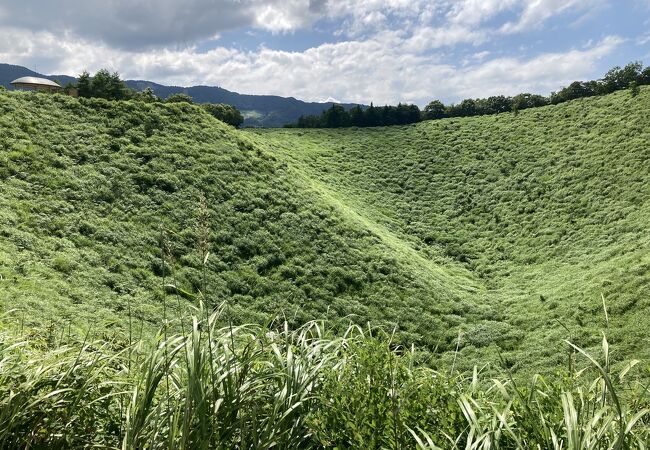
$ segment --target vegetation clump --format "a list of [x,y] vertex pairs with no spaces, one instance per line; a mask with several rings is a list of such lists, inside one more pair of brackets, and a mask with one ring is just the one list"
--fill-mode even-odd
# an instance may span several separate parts
[[381,126],[402,125],[421,121],[421,112],[417,105],[400,104],[396,106],[375,107],[372,103],[369,108],[363,108],[358,105],[353,107],[348,111],[341,105],[335,104],[330,108],[322,112],[321,116],[301,116],[295,124],[287,124],[284,128],[333,128],[356,127],[372,127]]
[[202,104],[202,107],[212,115],[223,122],[233,126],[237,128],[244,122],[244,118],[240,111],[234,107],[230,105],[222,104]]
[[[427,261],[437,261],[446,268],[462,266],[478,291],[460,295],[461,300],[444,319],[457,330],[440,340],[453,347],[461,327],[460,353],[484,357],[498,348],[517,370],[544,371],[563,359],[557,343],[569,337],[588,347],[602,326],[602,295],[611,306],[613,313],[611,332],[625,356],[650,359],[645,330],[650,324],[645,313],[650,295],[649,241],[646,224],[650,219],[647,161],[650,157],[650,133],[644,116],[650,107],[650,89],[642,85],[636,98],[625,91],[522,111],[517,116],[511,114],[431,121],[408,126],[371,129],[319,130],[261,130],[248,132],[277,157],[318,186],[327,188],[327,194],[381,233],[383,241],[404,243]],[[463,318],[486,307],[480,321],[466,322]],[[473,305],[462,303],[471,298]]]
[[[319,317],[346,327],[350,320],[361,325],[368,321],[390,327],[399,323],[401,344],[418,343],[425,347],[451,350],[454,331],[440,343],[434,327],[446,336],[445,314],[451,314],[455,300],[467,292],[455,284],[453,274],[442,268],[422,278],[412,275],[408,255],[399,254],[359,222],[352,221],[293,171],[249,138],[218,121],[199,104],[103,100],[13,92],[4,95],[0,104],[1,161],[0,172],[2,222],[0,228],[0,273],[6,282],[0,283],[0,304],[3,309],[22,308],[26,327],[41,330],[51,325],[84,329],[90,321],[111,335],[123,335],[127,322],[125,314],[130,309],[146,332],[156,329],[162,315],[161,284],[183,300],[169,307],[183,312],[192,307],[203,281],[217,304],[227,299],[233,300],[229,314],[234,323],[263,323],[282,311],[292,327]],[[211,255],[205,269],[195,254],[200,217],[210,217],[207,250]],[[467,321],[481,320],[480,313],[468,313]],[[199,214],[202,194],[208,214]],[[389,308],[384,299],[395,298]]]

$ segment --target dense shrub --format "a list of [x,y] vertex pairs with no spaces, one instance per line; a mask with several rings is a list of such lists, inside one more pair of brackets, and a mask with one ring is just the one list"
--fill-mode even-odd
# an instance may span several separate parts
[[171,95],[165,99],[165,102],[170,103],[190,103],[190,104],[194,103],[194,102],[191,96],[183,93],[177,93],[172,95]]
[[[454,289],[433,291],[429,285],[411,282],[409,269],[396,260],[392,249],[347,218],[297,176],[264,145],[214,119],[203,106],[180,102],[111,101],[101,98],[75,98],[14,92],[2,94],[0,133],[8,138],[0,141],[0,172],[4,206],[0,229],[0,275],[16,281],[0,284],[0,309],[24,309],[29,327],[40,328],[51,321],[69,323],[72,328],[85,327],[89,321],[118,335],[125,333],[127,301],[141,320],[144,334],[158,324],[163,313],[159,297],[164,278],[165,290],[181,297],[170,308],[183,311],[194,306],[199,287],[204,281],[218,304],[227,298],[237,298],[230,313],[239,322],[266,322],[281,313],[296,324],[319,317],[328,317],[340,327],[370,319],[380,324],[410,321],[409,328],[423,330],[430,328],[427,316],[414,313],[422,309],[447,309],[458,294]],[[196,250],[203,235],[209,263],[203,270]],[[394,294],[401,299],[387,315],[385,299]],[[398,334],[415,342],[422,342],[423,333]],[[111,258],[127,261],[119,270]]]
[[[645,160],[650,158],[650,130],[645,125],[645,112],[650,106],[650,88],[641,85],[635,99],[627,91],[533,109],[522,109],[518,116],[506,115],[430,121],[411,126],[367,130],[252,130],[261,143],[271,144],[275,155],[343,205],[351,220],[363,220],[376,238],[393,245],[400,264],[412,264],[414,277],[408,284],[440,279],[444,285],[446,272],[461,267],[454,279],[460,286],[463,272],[480,286],[475,293],[461,294],[450,309],[438,301],[425,301],[413,313],[427,318],[427,328],[437,331],[423,333],[399,310],[417,305],[412,297],[403,303],[395,296],[383,309],[380,303],[371,303],[398,326],[400,333],[419,332],[419,341],[435,349],[439,340],[445,349],[455,348],[455,338],[461,331],[460,353],[470,359],[496,357],[495,348],[513,363],[513,371],[544,370],[562,363],[555,342],[562,337],[597,334],[601,323],[595,314],[602,309],[601,293],[615,310],[613,332],[622,346],[621,353],[650,359],[650,348],[639,349],[636,344],[650,323],[642,308],[650,294],[650,271],[642,269],[648,246],[644,223],[650,220]],[[365,280],[391,280],[375,268]],[[523,95],[519,101],[534,104],[541,99]],[[600,284],[605,274],[612,284],[605,291]],[[425,307],[428,313],[415,312],[420,307]]]
[[359,106],[354,107],[348,111],[341,105],[335,104],[332,107],[326,110],[319,116],[301,116],[295,124],[289,124],[284,127],[289,128],[340,128],[353,126],[356,127],[373,127],[380,126],[401,125],[419,122],[421,119],[420,109],[415,105],[400,104],[396,106],[375,107],[372,103],[369,107],[364,109]]
[[237,128],[244,122],[244,118],[240,111],[236,108],[230,105],[222,104],[203,104],[202,107],[208,111],[212,115],[216,118],[224,122]]
[[[93,77],[86,71],[79,75],[76,83],[71,83],[65,87],[65,92],[69,93],[75,88],[80,97],[87,98],[100,98],[108,100],[135,100],[147,103],[154,103],[162,101],[155,94],[152,88],[148,87],[140,92],[128,88],[117,72],[111,73],[105,69],[101,69]],[[239,127],[243,123],[244,119],[240,112],[234,106],[223,104],[204,104],[203,107],[211,114],[218,119],[235,127]],[[165,98],[166,103],[194,103],[192,97],[184,93],[177,93]],[[146,126],[147,136],[150,137],[153,128],[150,122]]]
[[117,72],[111,73],[105,69],[100,69],[92,78],[89,73],[85,71],[79,76],[76,85],[77,91],[79,96],[88,98],[93,97],[101,98],[109,100],[123,100],[132,97],[134,93],[129,89],[121,79]]

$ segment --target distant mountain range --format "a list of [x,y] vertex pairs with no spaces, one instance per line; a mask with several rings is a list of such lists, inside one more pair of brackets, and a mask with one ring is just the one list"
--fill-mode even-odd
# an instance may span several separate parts
[[[152,88],[155,94],[162,98],[166,98],[172,94],[183,93],[190,95],[196,103],[223,103],[233,105],[241,111],[245,118],[243,126],[252,127],[280,127],[288,123],[294,122],[302,115],[316,115],[331,107],[333,103],[329,102],[325,103],[306,102],[292,98],[268,95],[247,95],[229,91],[220,87],[210,86],[194,86],[190,87],[168,86],[144,80],[125,80],[128,87],[141,91],[148,87]],[[11,89],[10,82],[17,78],[25,76],[35,76],[55,80],[64,85],[70,82],[75,82],[77,78],[66,75],[44,75],[21,66],[0,63],[0,85]],[[342,104],[347,108],[351,108],[354,104]]]

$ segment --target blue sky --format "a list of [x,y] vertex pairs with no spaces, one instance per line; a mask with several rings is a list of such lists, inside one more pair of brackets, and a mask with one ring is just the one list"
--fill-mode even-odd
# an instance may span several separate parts
[[178,85],[213,84],[242,93],[286,95],[310,101],[333,100],[374,104],[413,102],[423,106],[434,97],[450,103],[464,98],[523,92],[550,93],[574,80],[599,78],[608,68],[635,60],[650,64],[650,0],[184,0],[146,0],[80,1],[4,0],[0,6],[0,61],[24,65],[43,73],[75,75],[85,69],[93,71],[103,67],[118,71],[126,78],[137,78]]

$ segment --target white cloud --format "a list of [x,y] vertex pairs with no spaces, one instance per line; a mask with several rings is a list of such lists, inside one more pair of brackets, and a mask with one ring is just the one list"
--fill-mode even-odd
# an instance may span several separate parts
[[525,31],[529,29],[538,29],[549,19],[554,16],[561,14],[570,10],[579,11],[585,11],[601,5],[604,0],[525,0],[517,3],[523,4],[523,9],[517,21],[513,22],[508,22],[501,27],[501,31],[507,33],[517,33]]
[[365,38],[384,31],[399,31],[411,37],[412,45],[422,48],[435,48],[463,43],[482,43],[496,34],[499,30],[481,26],[487,21],[504,12],[517,15],[517,20],[501,25],[501,32],[512,33],[539,26],[550,17],[571,10],[580,10],[609,0],[183,0],[61,0],[45,2],[41,0],[4,0],[0,7],[0,27],[12,27],[36,32],[45,31],[61,36],[98,43],[128,51],[156,48],[183,48],[216,38],[225,31],[240,28],[259,29],[276,33],[290,32],[307,28],[321,20],[328,19],[338,23],[338,35],[353,38]]
[[278,33],[304,29],[325,18],[338,21],[340,34],[355,37],[366,36],[391,29],[411,33],[421,28],[456,31],[461,30],[484,35],[487,30],[477,30],[477,26],[505,11],[519,14],[517,21],[505,24],[501,30],[509,32],[519,32],[564,11],[583,8],[606,0],[338,0],[86,0],[61,0],[53,1],[31,0],[3,0],[0,10],[0,26],[71,35],[81,39],[102,42],[109,46],[129,50],[162,47],[182,48],[207,40],[228,30],[250,27]]
[[637,45],[638,45],[642,46],[647,44],[650,43],[650,33],[647,33],[643,35],[638,37],[636,41]]
[[462,83],[456,87],[455,92],[461,97],[482,97],[501,94],[510,95],[522,92],[548,93],[576,80],[588,78],[596,69],[598,61],[611,54],[625,41],[617,36],[609,36],[590,48],[581,50],[574,50],[564,53],[547,53],[528,60],[523,60],[515,58],[501,58],[490,60],[483,64],[464,70],[461,76]]
[[447,15],[450,21],[467,25],[478,25],[492,18],[498,14],[522,3],[520,0],[460,0],[456,2]]
[[[547,93],[575,79],[597,76],[597,63],[621,44],[620,38],[611,37],[577,50],[515,57],[496,57],[484,44],[497,39],[512,39],[511,34],[523,32],[559,14],[582,11],[605,0],[189,0],[182,2],[175,0],[100,0],[44,2],[37,0],[4,0],[0,7],[0,61],[24,65],[44,73],[77,74],[84,69],[95,71],[102,67],[119,71],[124,78],[143,79],[174,85],[218,85],[242,93],[283,95],[314,101],[331,98],[352,102],[381,104],[407,101],[425,105],[432,97],[452,102],[463,98],[529,91]],[[243,27],[249,32],[260,29],[280,33],[308,27],[322,19],[334,20],[340,42],[328,43],[293,52],[263,47],[253,50],[218,47],[208,51],[199,51],[200,43],[229,28]],[[531,50],[513,50],[511,54],[527,55]],[[473,46],[458,51],[456,46]]]
[[289,31],[306,26],[326,13],[326,0],[104,0],[62,0],[54,1],[32,0],[3,0],[0,10],[0,25],[23,28],[35,31],[47,31],[58,34],[69,33],[81,38],[104,42],[111,46],[126,49],[138,49],[165,46],[186,46],[214,36],[224,31],[242,27],[251,26],[275,32]]
[[490,54],[490,52],[488,51],[481,51],[483,52],[479,52],[472,55],[472,58],[477,61],[481,61],[487,58]]
[[411,36],[406,41],[406,47],[413,51],[423,51],[465,43],[475,45],[485,42],[488,38],[488,34],[485,30],[467,28],[459,25],[452,25],[448,27],[421,27],[415,30]]
[[0,29],[0,59],[36,68],[48,73],[76,74],[85,68],[94,71],[102,67],[120,71],[124,77],[149,80],[178,85],[210,84],[245,93],[291,96],[312,101],[319,101],[329,97],[351,102],[384,104],[402,101],[415,102],[422,106],[434,97],[448,101],[497,94],[513,94],[524,91],[547,93],[573,80],[592,76],[599,60],[613,52],[623,41],[617,37],[609,37],[588,48],[560,53],[546,53],[527,59],[506,58],[488,59],[489,55],[484,53],[464,67],[446,63],[441,58],[423,53],[399,32],[385,31],[365,40],[354,40],[321,45],[299,53],[262,48],[256,51],[242,51],[220,47],[207,52],[198,52],[195,48],[140,51],[117,50],[107,45],[67,37],[63,39],[49,32],[27,32],[22,29]]
[[182,0],[60,0],[54,1],[32,0],[4,0],[0,6],[0,26],[21,28],[34,31],[47,31],[57,34],[65,33],[84,39],[103,42],[110,46],[130,50],[167,46],[184,47],[236,28],[251,27],[276,33],[287,32],[307,28],[320,19],[342,19],[341,29],[345,35],[363,34],[388,28],[387,17],[393,19],[390,26],[408,27],[413,24],[432,19],[437,11],[447,0]]

